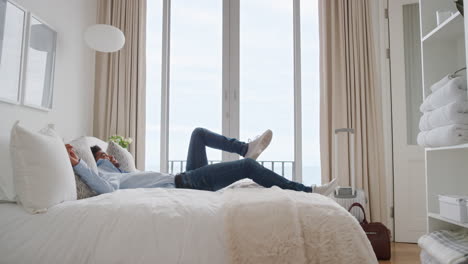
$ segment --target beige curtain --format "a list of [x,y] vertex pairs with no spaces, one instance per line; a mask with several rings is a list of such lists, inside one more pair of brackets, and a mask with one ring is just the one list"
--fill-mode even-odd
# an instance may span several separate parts
[[[333,171],[334,153],[333,136],[334,128],[356,128],[355,143],[355,170],[357,187],[365,190],[368,198],[368,212],[372,221],[380,221],[385,223],[387,218],[386,191],[384,168],[383,137],[383,130],[381,118],[381,106],[375,69],[376,65],[371,17],[370,0],[319,0],[320,42],[320,76],[321,88],[320,123],[322,178],[324,182],[328,181],[337,173]],[[350,179],[349,138],[341,136],[339,141],[338,160],[339,168],[337,177],[340,185],[345,186],[350,186]]]
[[146,0],[98,0],[97,20],[99,24],[110,24],[122,30],[126,39],[125,45],[120,51],[112,53],[104,53],[96,52],[95,100],[94,105],[94,136],[103,139],[115,134],[133,138],[134,140],[129,149],[135,158],[137,167],[143,170],[145,154],[145,101],[146,57]]

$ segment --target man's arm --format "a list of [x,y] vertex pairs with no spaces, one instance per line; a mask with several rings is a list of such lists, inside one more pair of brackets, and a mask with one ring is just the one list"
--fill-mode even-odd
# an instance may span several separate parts
[[111,192],[119,188],[119,182],[114,182],[108,181],[102,178],[91,169],[87,165],[84,161],[79,158],[74,151],[72,146],[70,144],[66,144],[65,146],[67,150],[70,160],[72,166],[75,173],[79,175],[84,182],[94,191],[99,194]]
[[99,194],[107,193],[115,191],[119,186],[118,182],[114,182],[108,181],[104,179],[98,175],[91,169],[87,165],[83,160],[79,160],[79,161],[73,168],[75,173],[79,175],[84,182],[94,191]]

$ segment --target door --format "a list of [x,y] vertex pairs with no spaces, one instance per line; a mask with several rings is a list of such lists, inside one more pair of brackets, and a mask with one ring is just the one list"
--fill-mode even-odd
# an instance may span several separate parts
[[426,232],[425,171],[425,165],[424,148],[418,146],[416,140],[419,130],[418,125],[421,114],[419,108],[423,97],[421,61],[421,41],[419,11],[419,2],[412,0],[390,0],[389,5],[389,11],[392,95],[393,144],[394,174],[394,199],[395,241],[400,242],[417,242],[418,238]]

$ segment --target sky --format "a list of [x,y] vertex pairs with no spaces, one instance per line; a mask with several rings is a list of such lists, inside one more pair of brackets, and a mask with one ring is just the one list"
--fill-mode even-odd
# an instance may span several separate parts
[[[294,134],[293,27],[292,0],[240,0],[240,140],[246,141],[260,134],[267,129],[272,129],[274,134],[272,143],[258,160],[283,161],[294,161]],[[197,127],[204,127],[221,134],[222,115],[222,0],[172,0],[171,13],[170,93],[169,152],[169,160],[185,160],[191,131]],[[319,121],[319,62],[318,21],[317,0],[301,1],[302,118],[303,150],[303,179],[306,184],[320,184]],[[146,165],[148,170],[159,170],[161,84],[162,0],[149,0],[148,4],[147,27],[147,151]],[[221,160],[221,152],[216,150],[208,150],[209,160]],[[291,174],[291,165],[285,169],[288,178]]]

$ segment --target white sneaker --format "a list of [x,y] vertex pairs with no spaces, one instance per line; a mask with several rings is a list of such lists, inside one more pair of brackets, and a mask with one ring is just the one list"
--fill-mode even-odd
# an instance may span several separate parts
[[335,189],[337,186],[337,179],[335,178],[330,182],[326,184],[319,186],[314,186],[313,189],[313,193],[316,193],[321,194],[325,196],[329,196]]
[[273,134],[271,130],[267,129],[263,134],[259,136],[254,140],[248,143],[248,150],[244,157],[246,158],[250,158],[256,160],[261,153],[267,148],[270,143],[272,139]]

